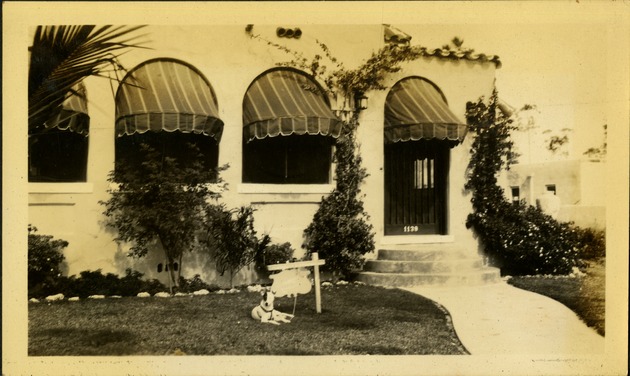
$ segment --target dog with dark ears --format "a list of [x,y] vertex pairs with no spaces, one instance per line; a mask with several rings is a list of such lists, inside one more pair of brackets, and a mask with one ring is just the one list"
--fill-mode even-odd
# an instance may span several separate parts
[[268,323],[276,325],[280,325],[280,323],[290,323],[294,315],[281,312],[274,309],[274,304],[275,296],[272,290],[265,289],[261,291],[261,298],[260,304],[252,309],[251,314],[253,319],[262,323]]

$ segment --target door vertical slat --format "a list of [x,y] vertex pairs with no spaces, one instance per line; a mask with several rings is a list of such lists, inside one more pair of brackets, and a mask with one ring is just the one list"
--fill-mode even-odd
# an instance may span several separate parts
[[[407,221],[406,223],[410,224],[414,223],[414,211],[412,210],[413,206],[413,180],[412,182],[413,174],[413,163],[406,162],[405,164],[407,168],[406,175],[407,181],[405,185],[406,192],[407,196],[407,207],[409,207],[409,210],[407,210]],[[413,144],[410,144],[407,150],[406,160],[410,161],[414,160],[412,154],[413,150],[412,148]]]
[[408,205],[408,201],[407,184],[408,186],[407,177],[407,164],[404,162],[406,161],[408,148],[404,147],[400,162],[401,168],[401,184],[399,187],[401,194],[402,199],[401,212],[401,224],[405,224],[408,223],[408,217],[409,211],[407,209]]
[[445,203],[446,175],[448,171],[448,161],[443,160],[448,157],[448,144],[443,144],[439,141],[431,141],[421,140],[386,145],[385,150],[384,178],[385,198],[385,228],[386,234],[418,234],[445,233]]
[[389,188],[389,183],[390,185],[391,180],[389,176],[389,168],[388,164],[389,158],[389,152],[390,148],[385,144],[384,151],[384,158],[383,169],[384,185],[383,183],[385,196],[384,199],[384,215],[386,224],[391,223],[390,218],[390,212],[391,208],[390,203],[390,198],[391,192]]
[[430,220],[428,221],[432,224],[436,224],[435,217],[435,198],[434,177],[434,159],[429,161],[428,165],[429,185],[429,202],[428,213]]

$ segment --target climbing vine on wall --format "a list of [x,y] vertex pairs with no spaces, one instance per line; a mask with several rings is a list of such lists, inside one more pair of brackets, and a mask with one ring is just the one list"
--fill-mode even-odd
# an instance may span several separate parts
[[[327,259],[325,268],[337,275],[347,276],[363,266],[363,255],[374,250],[374,233],[367,214],[364,209],[361,185],[368,175],[358,151],[359,145],[356,139],[356,130],[359,125],[359,110],[354,110],[349,118],[345,120],[341,135],[337,138],[335,151],[336,169],[336,186],[331,194],[323,198],[311,224],[304,230],[305,242],[304,247],[309,253],[318,252],[321,258]],[[251,37],[290,55],[292,59],[277,65],[300,69],[309,73],[325,85],[329,95],[337,100],[343,99],[343,109],[350,109],[354,107],[353,99],[372,90],[383,90],[387,88],[385,81],[388,76],[401,70],[402,63],[412,61],[429,54],[428,50],[424,47],[405,44],[387,44],[373,54],[355,69],[350,69],[337,59],[326,44],[315,40],[321,52],[308,59],[303,53],[271,41],[251,32],[253,28],[248,28]],[[456,51],[463,53],[472,53],[470,49],[465,51],[461,49],[462,40],[455,38],[454,42]]]

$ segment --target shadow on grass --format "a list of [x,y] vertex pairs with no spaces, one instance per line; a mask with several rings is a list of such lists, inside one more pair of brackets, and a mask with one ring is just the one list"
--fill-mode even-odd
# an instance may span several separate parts
[[59,327],[39,331],[35,331],[34,336],[38,337],[40,341],[59,349],[67,349],[69,353],[60,355],[98,355],[104,352],[111,353],[111,355],[122,355],[133,351],[136,344],[136,340],[134,334],[129,331],[121,330],[112,330],[102,329],[102,330]]

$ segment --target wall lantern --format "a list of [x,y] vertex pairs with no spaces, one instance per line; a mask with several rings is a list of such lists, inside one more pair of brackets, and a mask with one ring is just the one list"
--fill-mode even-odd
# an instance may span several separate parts
[[358,110],[363,110],[367,109],[368,105],[368,97],[363,94],[365,93],[358,92],[357,94],[356,92],[354,99],[355,103],[355,110],[360,111]]

